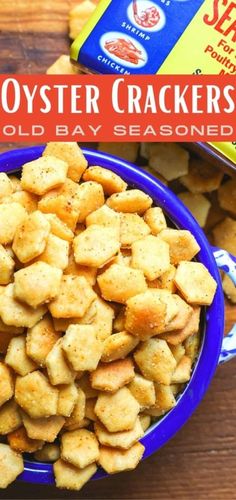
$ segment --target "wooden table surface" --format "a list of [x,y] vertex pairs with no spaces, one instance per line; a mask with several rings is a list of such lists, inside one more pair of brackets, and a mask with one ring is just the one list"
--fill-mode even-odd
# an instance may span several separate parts
[[[51,487],[29,485],[22,483],[16,483],[0,494],[1,499],[57,499],[61,498],[80,499],[100,499],[197,500],[236,500],[236,476],[235,472],[236,458],[236,359],[218,368],[215,376],[206,396],[190,420],[168,444],[156,454],[141,464],[136,471],[117,475],[98,482],[91,482],[79,493],[61,491]],[[60,54],[68,53],[69,41],[67,34],[67,18],[69,9],[79,1],[76,0],[0,0],[0,73],[44,73]],[[236,320],[236,306],[226,304],[226,332]],[[14,144],[0,144],[0,152],[18,146]]]

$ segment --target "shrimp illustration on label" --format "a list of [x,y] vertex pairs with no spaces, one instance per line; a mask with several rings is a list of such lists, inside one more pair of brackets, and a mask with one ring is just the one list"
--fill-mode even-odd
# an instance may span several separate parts
[[133,0],[133,10],[134,18],[137,24],[138,24],[142,27],[147,28],[151,28],[157,25],[160,20],[160,16],[159,12],[155,6],[152,6],[147,8],[139,13],[138,12],[138,4],[137,0]]
[[133,24],[140,28],[144,31],[159,31],[164,27],[165,23],[165,15],[162,9],[153,2],[149,0],[132,0],[131,4],[129,5],[127,13],[130,20]]

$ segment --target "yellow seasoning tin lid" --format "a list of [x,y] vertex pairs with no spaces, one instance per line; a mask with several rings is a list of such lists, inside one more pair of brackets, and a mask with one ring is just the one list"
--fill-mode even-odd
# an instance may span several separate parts
[[216,142],[208,143],[212,146],[218,151],[221,153],[233,163],[236,165],[236,141],[234,142]]

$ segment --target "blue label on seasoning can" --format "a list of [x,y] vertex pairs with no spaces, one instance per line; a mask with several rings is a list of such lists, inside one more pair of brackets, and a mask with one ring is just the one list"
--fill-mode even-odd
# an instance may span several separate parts
[[91,68],[93,72],[112,74],[156,74],[196,14],[203,3],[203,0],[105,0],[100,3],[91,19],[72,46],[71,57],[85,67]]

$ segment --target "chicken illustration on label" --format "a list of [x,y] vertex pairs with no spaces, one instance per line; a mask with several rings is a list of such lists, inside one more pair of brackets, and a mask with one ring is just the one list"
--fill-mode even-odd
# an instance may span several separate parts
[[145,50],[139,42],[128,36],[124,36],[123,32],[109,32],[101,37],[100,45],[104,52],[116,62],[120,62],[122,61],[125,66],[133,67],[134,66],[141,67],[146,64],[148,59],[147,54]]

